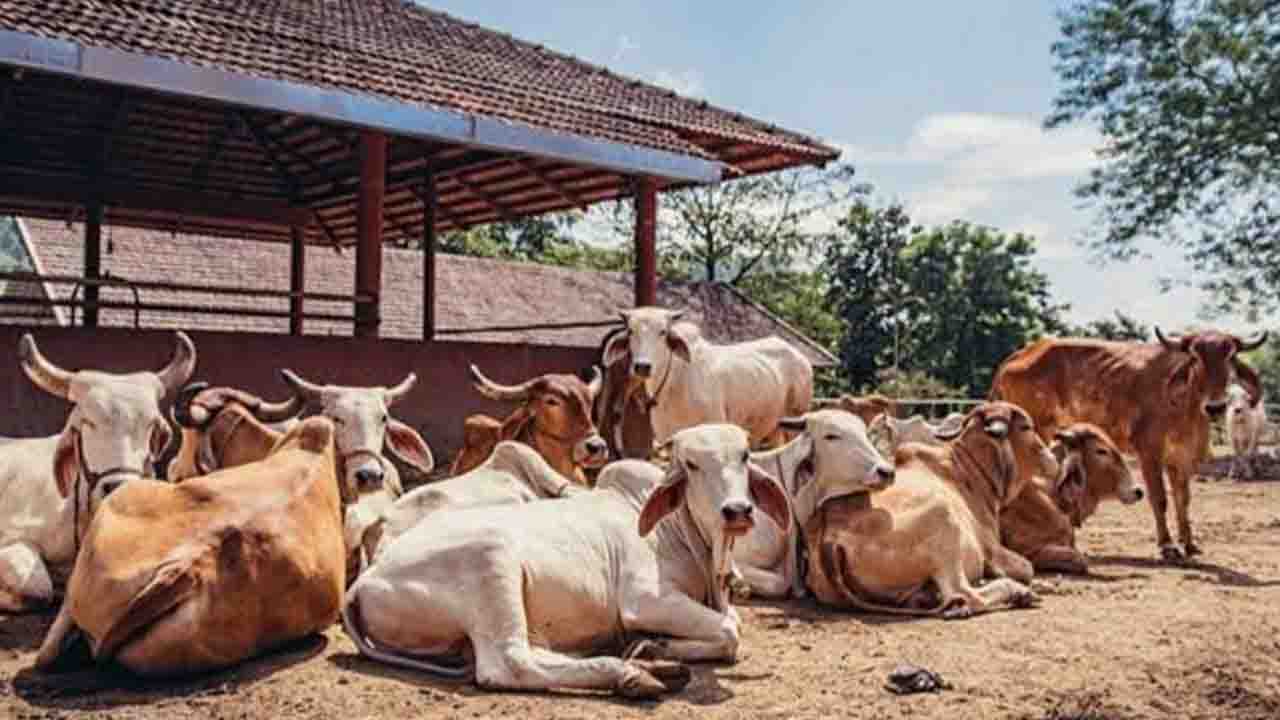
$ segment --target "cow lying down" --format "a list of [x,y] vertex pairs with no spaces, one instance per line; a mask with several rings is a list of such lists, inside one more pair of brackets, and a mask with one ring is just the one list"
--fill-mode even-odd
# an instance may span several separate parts
[[365,536],[365,545],[371,559],[394,540],[434,513],[472,507],[528,503],[540,499],[568,497],[588,491],[554,469],[535,448],[519,441],[500,441],[481,465],[458,476],[421,486],[402,496],[369,523],[370,529]]
[[[473,678],[481,687],[510,689],[578,688],[608,690],[630,697],[650,697],[682,688],[690,676],[687,668],[667,661],[736,660],[740,621],[725,591],[734,540],[751,530],[756,505],[786,530],[790,522],[785,495],[776,482],[749,462],[747,433],[735,425],[707,424],[680,431],[670,439],[671,464],[668,473],[644,461],[626,460],[607,465],[595,489],[562,500],[444,512],[395,539],[348,591],[343,626],[363,655],[383,662],[432,673]],[[636,643],[623,657],[575,657],[566,653],[596,653],[615,647],[634,632],[664,636]]]
[[334,428],[329,419],[307,419],[285,435],[264,460],[174,484],[148,480],[130,481],[105,500],[88,528],[59,613],[40,650],[36,667],[50,670],[84,638],[96,663],[113,661],[143,676],[173,676],[224,668],[328,627],[338,616],[344,585],[342,505],[355,495],[335,474]]
[[826,503],[840,497],[884,489],[894,482],[895,470],[876,450],[868,439],[864,422],[857,416],[842,410],[818,410],[798,418],[783,418],[779,427],[799,434],[780,449],[752,454],[752,462],[780,481],[786,491],[796,523],[786,531],[767,517],[757,521],[755,527],[734,545],[734,559],[746,587],[734,586],[737,596],[751,594],[771,598],[800,597],[804,595],[803,578],[799,576],[796,557],[800,528]]
[[1001,512],[1001,538],[1005,546],[1030,560],[1036,570],[1084,574],[1088,572],[1087,558],[1076,549],[1074,530],[1093,514],[1101,502],[1114,498],[1127,505],[1142,501],[1143,490],[1117,446],[1101,428],[1088,423],[1075,423],[1056,433],[1052,450],[1059,461],[1060,471],[1046,488],[1039,478],[1025,489],[1013,503]]
[[[1015,500],[1036,474],[1057,477],[1057,461],[1036,433],[1029,415],[1009,403],[985,403],[972,410],[943,447],[907,444],[896,455],[896,482],[884,491],[845,497],[825,504],[804,529],[810,557],[806,582],[817,598],[827,604],[875,612],[962,618],[1002,605],[1030,605],[1035,598],[1026,585],[1034,574],[1030,561],[1000,545],[1000,510]],[[974,585],[984,578],[995,578],[979,588]]]

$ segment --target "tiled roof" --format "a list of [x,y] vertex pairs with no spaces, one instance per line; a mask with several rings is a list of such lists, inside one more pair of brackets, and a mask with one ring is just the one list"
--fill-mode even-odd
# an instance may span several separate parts
[[582,61],[402,0],[0,0],[0,28],[260,77],[383,97],[412,104],[479,114],[549,129],[708,158],[723,158],[722,149],[741,144],[778,151],[810,163],[834,159],[839,153],[815,139],[632,79]]
[[[584,271],[552,266],[448,255],[437,256],[437,323],[439,329],[608,321],[616,319],[615,308],[632,306],[634,281],[629,273]],[[289,288],[289,247],[277,244],[114,227],[103,230],[102,271],[127,280],[282,290]],[[688,320],[699,324],[710,341],[728,343],[777,334],[799,348],[815,366],[828,367],[837,363],[831,354],[728,286],[703,283],[658,282],[659,305],[686,308]],[[422,337],[422,253],[384,246],[381,337],[416,340]],[[47,275],[80,275],[82,271],[82,226],[53,221],[25,219],[32,246]],[[141,316],[141,327],[287,333],[287,319],[145,311]],[[576,347],[597,347],[608,328],[592,327],[561,330],[484,331],[438,337],[446,339]],[[306,288],[307,292],[349,294],[353,292],[354,254],[313,247],[306,254]],[[287,310],[287,299],[268,299],[140,289],[142,302]],[[306,333],[350,335],[350,324],[307,320]],[[132,310],[103,309],[100,320],[103,325],[130,326],[135,321]],[[351,307],[333,303],[307,302],[307,309],[349,314]],[[105,288],[101,299],[130,302],[133,294],[120,288]],[[55,285],[52,291],[61,298],[70,295],[70,285]]]

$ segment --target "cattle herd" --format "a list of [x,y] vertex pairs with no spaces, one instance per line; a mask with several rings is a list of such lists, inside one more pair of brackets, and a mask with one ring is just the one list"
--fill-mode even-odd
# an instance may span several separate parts
[[[416,383],[412,373],[396,386],[367,388],[317,384],[282,368],[289,397],[273,403],[238,389],[193,382],[197,349],[180,331],[172,360],[159,372],[66,371],[43,356],[29,334],[19,343],[18,361],[32,383],[72,405],[63,430],[53,437],[0,441],[0,612],[60,608],[35,661],[45,673],[109,663],[145,677],[172,677],[229,667],[340,622],[359,652],[371,660],[500,689],[592,688],[640,699],[680,691],[691,678],[688,662],[736,660],[742,623],[733,603],[746,595],[769,599],[806,598],[847,611],[956,618],[1039,603],[1029,584],[1035,572],[1088,572],[1074,534],[1105,499],[1151,505],[1159,554],[1170,563],[1198,553],[1189,513],[1192,474],[1208,450],[1211,418],[1227,413],[1236,439],[1263,407],[1260,380],[1239,355],[1266,341],[1212,332],[1133,343],[1053,338],[1030,343],[999,366],[987,401],[938,423],[896,417],[892,399],[852,396],[813,411],[813,370],[805,357],[777,337],[724,346],[710,342],[678,312],[643,307],[622,312],[623,325],[606,336],[589,383],[570,372],[503,386],[470,367],[477,392],[517,406],[507,419],[470,416],[448,477],[406,492],[385,451],[423,474],[436,462],[420,433],[390,415]],[[176,455],[157,479],[157,462],[174,439],[161,405],[169,397],[180,436]],[[1176,542],[1165,516],[1172,496]]]

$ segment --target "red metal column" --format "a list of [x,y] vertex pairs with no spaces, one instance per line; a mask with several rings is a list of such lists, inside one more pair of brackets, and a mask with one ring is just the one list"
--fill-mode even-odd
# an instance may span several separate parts
[[360,149],[360,183],[358,201],[358,235],[356,251],[355,293],[370,298],[356,301],[354,335],[358,337],[377,337],[380,320],[380,302],[382,250],[383,204],[385,189],[387,137],[382,133],[366,131],[361,134]]
[[436,323],[435,307],[436,299],[436,262],[437,240],[435,229],[436,206],[437,200],[435,184],[433,175],[429,173],[424,177],[424,189],[422,198],[424,205],[424,218],[422,243],[423,259],[423,340],[429,341],[434,339]]
[[291,237],[290,292],[293,294],[290,299],[290,335],[304,335],[304,300],[301,295],[305,290],[305,236],[303,227],[295,226],[291,228]]
[[635,185],[635,216],[634,237],[636,258],[635,269],[635,307],[656,305],[656,247],[657,191],[656,182],[650,178],[637,178]]
[[82,325],[86,327],[97,327],[99,323],[99,285],[92,282],[99,279],[101,275],[101,227],[104,215],[102,202],[95,200],[86,205],[86,219],[84,231],[83,260],[83,276],[88,282],[84,286],[83,296],[84,300]]

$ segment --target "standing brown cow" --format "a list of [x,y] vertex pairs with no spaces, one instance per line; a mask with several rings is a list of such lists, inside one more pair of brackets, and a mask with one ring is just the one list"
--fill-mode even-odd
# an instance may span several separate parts
[[[1233,378],[1245,386],[1254,405],[1262,398],[1257,374],[1238,355],[1263,345],[1268,334],[1249,340],[1218,332],[1205,332],[1179,337],[1166,337],[1157,327],[1154,331],[1160,343],[1127,343],[1082,339],[1043,339],[1014,352],[997,370],[990,397],[1018,404],[1030,412],[1040,433],[1046,440],[1075,421],[1093,423],[1108,433],[1122,451],[1138,455],[1157,529],[1157,543],[1165,560],[1175,562],[1200,552],[1193,539],[1188,513],[1190,482],[1194,469],[1208,451],[1211,416],[1221,415],[1227,404],[1227,390]],[[1182,550],[1172,542],[1166,518],[1167,499],[1163,476],[1168,474]]]

